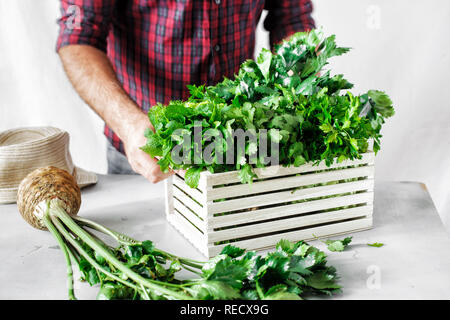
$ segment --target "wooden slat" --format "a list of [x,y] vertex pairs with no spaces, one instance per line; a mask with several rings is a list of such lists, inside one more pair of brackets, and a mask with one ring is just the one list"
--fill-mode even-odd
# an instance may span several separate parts
[[[234,242],[230,244],[249,250],[259,250],[274,247],[279,240],[284,239],[292,241],[307,240],[312,240],[316,237],[335,236],[351,232],[366,230],[372,228],[372,217],[360,219],[345,222],[335,223],[328,225],[296,231],[289,232],[240,241]],[[210,257],[214,256],[220,252],[227,244],[219,245],[208,244],[208,256]]]
[[[212,217],[208,218],[208,222],[210,229],[219,228],[228,226],[254,222],[264,220],[279,218],[283,218],[294,215],[341,207],[349,205],[353,205],[367,203],[370,210],[374,210],[371,205],[373,202],[373,192],[367,192],[333,198],[323,199],[300,203],[296,203],[279,207],[273,207],[225,215]],[[366,209],[361,209],[353,208],[356,210],[364,210]]]
[[172,177],[167,178],[164,183],[165,191],[165,208],[166,216],[167,216],[172,213],[173,213],[173,192]]
[[325,223],[366,216],[370,216],[372,213],[372,206],[365,206],[361,207],[320,213],[290,218],[275,220],[268,222],[261,222],[256,224],[226,229],[227,230],[214,231],[209,234],[209,242],[212,243],[219,241],[234,239],[268,233],[276,231],[286,230],[295,228],[306,227]]
[[297,190],[293,193],[290,191],[275,192],[262,195],[251,196],[242,198],[212,203],[208,203],[207,208],[208,216],[218,213],[229,212],[243,209],[263,206],[299,200],[305,200],[319,197],[328,196],[363,190],[368,190],[373,188],[373,181],[369,180],[361,180],[358,181],[343,183],[332,185],[328,185],[310,188]]
[[207,215],[206,214],[205,210],[197,203],[184,193],[175,186],[173,188],[173,196],[194,212],[203,219],[205,220]]
[[207,178],[212,174],[208,171],[203,171],[202,173],[201,171],[198,187],[201,191],[202,190],[206,191],[212,189],[211,181]]
[[[340,168],[357,165],[368,164],[373,164],[375,157],[373,152],[369,152],[362,155],[362,159],[348,160],[344,161],[341,163],[334,163],[330,166],[326,166],[324,162],[316,165],[309,163],[296,167],[271,166],[266,168],[257,168],[253,170],[260,179],[272,177],[280,177],[300,173],[324,170],[334,168]],[[201,172],[206,177],[208,185],[211,186],[240,182],[237,171],[211,174],[210,172]]]
[[208,257],[207,241],[208,243],[207,234],[202,234],[184,218],[175,212],[167,217],[168,222],[174,227],[192,244],[203,254]]
[[206,222],[199,217],[190,210],[182,203],[178,200],[174,198],[174,205],[173,203],[174,209],[175,209],[179,211],[184,217],[192,223],[204,233],[206,233],[207,227]]
[[206,196],[207,200],[215,200],[220,199],[266,192],[299,187],[320,183],[362,177],[373,177],[374,170],[374,166],[368,166],[362,167],[344,169],[333,171],[327,171],[319,173],[294,176],[284,177],[277,179],[253,182],[252,184],[241,184],[224,187],[216,188],[209,191]]
[[205,195],[198,190],[194,188],[189,187],[185,182],[185,181],[175,174],[172,178],[173,178],[173,184],[180,188],[182,190],[193,198],[198,202],[202,204],[206,203],[205,202]]

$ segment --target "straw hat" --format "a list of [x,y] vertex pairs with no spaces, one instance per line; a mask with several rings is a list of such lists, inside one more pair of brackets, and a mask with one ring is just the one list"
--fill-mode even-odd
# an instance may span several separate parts
[[83,187],[97,182],[97,176],[93,173],[74,166],[69,150],[69,133],[53,127],[28,127],[8,130],[0,133],[0,204],[11,203],[16,202],[17,196],[17,190],[20,183],[25,176],[32,171],[38,168],[51,165],[65,170],[71,173],[76,179],[79,186]]

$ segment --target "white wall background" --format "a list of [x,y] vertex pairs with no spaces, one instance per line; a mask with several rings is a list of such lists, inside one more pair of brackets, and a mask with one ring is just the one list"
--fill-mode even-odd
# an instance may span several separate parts
[[[314,0],[316,25],[323,26],[327,34],[334,32],[340,45],[354,48],[349,54],[334,59],[332,66],[335,73],[343,73],[355,85],[354,92],[362,92],[372,88],[385,90],[394,101],[397,113],[394,118],[389,119],[383,130],[382,149],[377,158],[376,178],[385,180],[420,181],[426,184],[445,223],[450,226],[450,109],[448,92],[450,64],[449,52],[450,48],[450,2],[445,0],[420,1],[416,0]],[[102,122],[78,97],[67,80],[54,49],[57,32],[56,20],[59,14],[58,0],[0,0],[0,131],[19,126],[44,125],[53,125],[67,130],[71,135],[71,151],[76,165],[101,173],[106,173],[105,147],[106,143],[102,133]],[[260,25],[257,34],[257,52],[268,45],[267,34]]]

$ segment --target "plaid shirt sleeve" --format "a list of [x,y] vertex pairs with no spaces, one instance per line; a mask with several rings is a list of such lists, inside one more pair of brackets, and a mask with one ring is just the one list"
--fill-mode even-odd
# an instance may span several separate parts
[[113,0],[61,0],[61,17],[57,20],[60,28],[57,43],[57,50],[64,46],[72,44],[83,44],[90,45],[102,51],[106,52],[107,44],[106,40],[109,32],[111,19],[115,3]]
[[266,0],[265,9],[268,10],[268,14],[264,22],[264,28],[270,33],[270,43],[272,50],[274,45],[280,42],[291,34],[301,31],[309,30],[315,27],[315,24],[311,14],[313,10],[313,6],[311,0]]

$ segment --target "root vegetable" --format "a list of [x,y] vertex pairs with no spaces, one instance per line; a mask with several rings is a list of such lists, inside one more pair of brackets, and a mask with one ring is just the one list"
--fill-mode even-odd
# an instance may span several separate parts
[[45,229],[45,225],[42,219],[46,204],[50,200],[54,199],[69,215],[73,216],[77,214],[80,208],[81,202],[81,193],[74,177],[64,170],[51,166],[37,169],[28,175],[24,179],[21,183],[18,190],[18,198],[17,202],[19,211],[24,219],[32,226],[39,229]]

